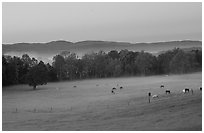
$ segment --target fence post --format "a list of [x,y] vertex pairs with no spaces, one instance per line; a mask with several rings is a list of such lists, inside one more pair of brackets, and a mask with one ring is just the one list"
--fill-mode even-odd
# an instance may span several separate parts
[[151,92],[149,92],[148,95],[148,100],[150,104],[150,102]]

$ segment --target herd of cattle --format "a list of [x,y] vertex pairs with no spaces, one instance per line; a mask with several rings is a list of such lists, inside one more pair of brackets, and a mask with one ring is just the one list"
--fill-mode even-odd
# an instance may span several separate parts
[[[183,89],[183,93],[187,93],[191,92],[193,95],[193,89],[188,88],[184,88],[186,89]],[[116,89],[117,91],[116,87],[113,87],[111,91],[112,94],[115,94]],[[168,94],[170,94],[172,92],[168,89],[166,89],[165,93]],[[157,95],[153,95],[152,98],[159,98],[159,96]],[[161,85],[160,88],[164,88],[164,85]],[[151,92],[148,93],[149,97],[151,96]],[[119,89],[123,89],[122,85],[121,87],[120,85]],[[202,87],[200,87],[199,90],[202,91]],[[117,85],[118,87],[118,84]]]
[[[122,88],[123,90],[123,86],[119,86],[117,83],[117,87],[113,87],[111,91],[112,94],[117,94],[114,92],[118,89],[117,88],[121,90]],[[184,88],[186,89],[183,89],[183,93],[187,93],[191,92],[193,95],[193,89],[188,88]],[[150,98],[151,95],[152,97],[153,98],[159,98],[159,96],[157,95],[152,95],[150,91],[148,94]],[[165,92],[167,94],[171,94],[171,91],[168,89],[166,89]],[[160,88],[164,88],[164,85],[161,85]],[[78,86],[75,85],[72,87],[76,88]],[[199,90],[202,91],[202,87],[200,87]],[[98,84],[95,86],[100,86]]]
[[[193,89],[188,88],[184,88],[186,89],[183,89],[183,93],[187,93],[191,92],[193,95]],[[172,92],[168,89],[166,89],[165,93],[168,94],[170,94]],[[159,98],[159,96],[157,95],[153,95],[152,98]],[[164,88],[164,85],[161,85],[160,88]],[[202,87],[200,87],[199,90],[202,91]],[[149,96],[151,96],[151,92],[149,92]]]
[[[113,87],[111,91],[112,94],[115,94],[116,89],[117,91],[116,87]],[[119,88],[120,90],[124,88],[122,87],[121,85]],[[117,86],[119,86],[118,83]]]
[[[184,90],[183,88],[183,93],[189,93],[191,91],[193,95],[193,89],[185,88]],[[167,95],[169,93],[170,95],[170,90],[167,89],[166,92]],[[164,88],[164,85],[161,85],[160,88]],[[201,90],[199,91],[202,91],[202,87],[198,88]]]

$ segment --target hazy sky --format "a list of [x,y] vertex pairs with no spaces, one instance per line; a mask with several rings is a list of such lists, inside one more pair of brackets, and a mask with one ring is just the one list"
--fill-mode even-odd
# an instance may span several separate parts
[[159,3],[158,2],[152,3],[139,3],[135,2],[131,3],[103,3],[99,2],[95,3],[52,3],[54,2],[46,3],[10,3],[3,3],[2,18],[3,23],[2,26],[2,38],[3,43],[32,42],[47,42],[55,40],[65,40],[74,42],[88,40],[120,41],[129,42],[152,42],[159,41],[182,40],[190,39],[193,40],[202,40],[202,3]]

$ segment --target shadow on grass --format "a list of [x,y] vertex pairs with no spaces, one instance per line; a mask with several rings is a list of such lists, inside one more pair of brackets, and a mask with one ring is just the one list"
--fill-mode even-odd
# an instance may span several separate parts
[[40,86],[35,89],[33,89],[33,87],[26,85],[14,85],[16,86],[3,87],[2,90],[3,93],[14,92],[29,92],[38,91],[47,90],[50,89],[45,86]]

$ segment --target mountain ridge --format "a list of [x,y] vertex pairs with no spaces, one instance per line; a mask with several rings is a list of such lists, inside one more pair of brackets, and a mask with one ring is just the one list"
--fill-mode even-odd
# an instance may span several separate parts
[[[109,47],[113,46],[122,47],[136,46],[147,45],[154,45],[163,44],[161,45],[169,44],[173,44],[180,45],[181,43],[185,43],[185,45],[189,44],[189,43],[200,43],[200,46],[202,46],[202,42],[200,41],[185,40],[179,41],[173,41],[161,42],[143,43],[135,43],[123,42],[105,41],[88,41],[90,40],[85,41],[75,42],[75,43],[63,40],[59,40],[57,41],[53,41],[45,43],[22,43],[6,44],[2,44],[2,52],[4,53],[10,51],[25,51],[25,50],[29,51],[33,50],[34,47],[35,50],[39,49],[37,47],[42,47],[40,49],[44,47],[45,47],[49,46],[50,48],[55,47],[55,48],[59,46],[66,48],[79,46],[80,47],[85,47],[83,46],[92,47],[96,47],[100,45],[100,47]],[[29,47],[32,48],[32,49],[29,49]],[[20,48],[23,47],[25,48]],[[193,44],[190,44],[191,45]],[[28,49],[25,49],[26,48]],[[144,49],[145,51],[145,48]]]
[[105,52],[110,52],[108,51],[114,50],[121,51],[119,50],[125,49],[133,51],[144,51],[152,53],[159,53],[162,51],[166,51],[175,48],[182,48],[201,47],[202,49],[202,41],[185,40],[179,41],[156,42],[150,43],[134,43],[124,42],[104,41],[96,41],[98,40],[92,41],[89,40],[77,42],[71,42],[63,40],[56,40],[58,41],[53,41],[45,43],[22,43],[6,44],[2,44],[2,54],[5,54],[13,56],[21,56],[21,55],[26,53],[33,56],[41,59],[45,57],[45,58],[50,58],[62,52],[63,51],[68,51],[76,53],[81,58],[84,54],[93,52],[97,52],[101,50]]

